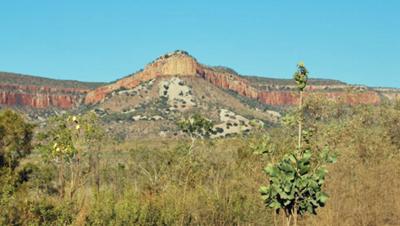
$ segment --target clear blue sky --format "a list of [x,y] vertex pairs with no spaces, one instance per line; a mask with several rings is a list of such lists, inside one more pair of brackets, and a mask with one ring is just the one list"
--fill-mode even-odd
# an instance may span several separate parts
[[186,50],[204,64],[229,66],[244,75],[259,75],[284,78],[290,78],[297,62],[301,60],[305,62],[314,77],[338,79],[351,83],[379,86],[400,87],[400,1],[396,0],[346,0],[324,1],[309,0],[217,1],[162,0],[110,1],[69,0],[61,1],[23,0],[13,1],[0,2],[0,71],[16,72],[62,79],[74,79],[88,81],[110,81],[138,70],[155,58],[167,52],[179,49]]

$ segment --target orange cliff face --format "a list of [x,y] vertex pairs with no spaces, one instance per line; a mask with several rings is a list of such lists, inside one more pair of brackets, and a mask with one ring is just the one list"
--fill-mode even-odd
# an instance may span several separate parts
[[123,87],[126,88],[133,88],[140,84],[143,81],[151,80],[151,79],[162,76],[174,75],[181,76],[196,75],[196,71],[198,67],[197,61],[186,53],[179,51],[169,54],[167,54],[157,59],[148,65],[146,67],[143,71],[139,72],[134,75],[120,80],[110,85],[100,87],[88,93],[85,99],[85,104],[92,104],[96,103],[100,101],[113,91]]
[[[260,86],[252,85],[249,80],[235,73],[230,70],[205,66],[197,62],[197,60],[184,51],[177,51],[160,57],[145,67],[145,69],[131,76],[122,79],[112,84],[99,87],[95,90],[66,88],[59,88],[43,86],[2,84],[0,82],[0,105],[7,105],[12,106],[16,105],[25,106],[29,106],[35,108],[44,108],[53,107],[65,109],[73,108],[83,104],[94,104],[99,102],[105,98],[110,93],[121,88],[131,89],[137,86],[142,82],[164,76],[196,76],[207,81],[216,86],[227,90],[231,90],[241,95],[269,105],[286,106],[294,105],[298,103],[298,92],[295,91],[295,87],[288,86],[283,89],[273,86]],[[381,92],[378,90],[364,90],[360,92],[349,92],[345,90],[350,86],[341,85],[344,87],[326,86],[309,86],[309,93],[320,95],[326,98],[337,100],[344,103],[353,104],[377,104],[381,102]]]
[[[205,66],[200,64],[192,57],[185,52],[181,51],[176,51],[173,53],[167,54],[157,59],[148,65],[144,70],[126,78],[120,80],[110,85],[104,86],[91,91],[87,95],[85,99],[85,104],[94,104],[99,102],[109,94],[115,90],[122,88],[134,88],[142,82],[163,76],[197,76],[206,80],[218,87],[225,89],[234,91],[241,95],[252,99],[256,99],[261,102],[266,104],[283,106],[288,105],[295,105],[298,101],[298,93],[292,89],[290,90],[276,90],[268,91],[258,89],[252,86],[246,78],[230,72],[222,70],[214,70],[214,68]],[[339,91],[322,91],[314,87],[309,91],[327,98],[336,100],[350,104],[376,104],[381,102],[381,98],[378,92],[372,91],[355,92]]]
[[26,106],[41,109],[53,107],[64,109],[70,109],[79,105],[81,101],[82,97],[87,91],[82,89],[64,88],[41,87],[35,86],[14,85],[6,84],[0,84],[0,105],[13,106]]
[[163,76],[198,76],[221,88],[228,89],[238,92],[239,94],[253,98],[257,98],[257,90],[249,85],[246,80],[227,72],[218,72],[213,70],[198,63],[195,59],[184,52],[178,51],[173,53],[162,56],[146,67],[143,71],[139,72],[132,76],[122,79],[111,85],[100,87],[88,93],[85,99],[85,104],[93,104],[98,102],[105,98],[107,94],[122,87],[127,88],[132,88],[140,84],[140,82],[149,80]]
[[256,89],[250,85],[248,81],[236,75],[224,72],[216,72],[210,69],[206,68],[203,68],[198,70],[199,75],[206,80],[215,85],[221,88],[231,90],[236,92],[241,95],[254,99],[258,98],[258,93],[257,89]]

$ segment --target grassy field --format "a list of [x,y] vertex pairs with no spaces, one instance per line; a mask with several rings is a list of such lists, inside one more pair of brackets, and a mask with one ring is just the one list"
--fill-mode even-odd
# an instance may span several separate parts
[[[90,155],[83,155],[81,159],[81,184],[72,196],[60,196],[58,178],[59,163],[46,160],[36,148],[15,170],[16,175],[28,166],[30,170],[25,181],[14,184],[12,189],[2,183],[0,225],[272,225],[276,222],[281,225],[282,214],[277,216],[269,209],[265,208],[259,192],[259,187],[268,183],[268,179],[262,169],[269,163],[274,162],[289,151],[295,148],[296,130],[289,125],[283,125],[256,131],[250,135],[221,139],[207,140],[197,140],[192,151],[188,152],[189,140],[182,138],[144,139],[128,140],[122,143],[110,140],[104,141],[98,150],[99,156],[98,170],[99,174],[99,187],[97,191],[90,164]],[[338,161],[330,166],[325,188],[330,197],[325,207],[318,209],[316,216],[308,215],[300,219],[299,225],[347,225],[351,226],[378,225],[400,225],[400,200],[398,195],[400,191],[400,109],[398,105],[364,106],[350,107],[312,98],[305,106],[306,128],[312,128],[313,134],[310,140],[310,149],[317,151],[327,146],[338,155]],[[254,147],[264,139],[267,134],[269,138],[268,144],[264,149],[269,150],[264,154],[256,154]],[[74,176],[70,173],[65,173],[66,182]],[[70,186],[67,182],[64,189],[68,195]],[[8,181],[3,170],[2,182]]]

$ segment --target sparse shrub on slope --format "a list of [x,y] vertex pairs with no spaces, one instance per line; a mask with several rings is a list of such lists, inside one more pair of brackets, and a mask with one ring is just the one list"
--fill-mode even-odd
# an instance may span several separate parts
[[196,114],[188,118],[183,119],[177,123],[179,127],[184,133],[188,134],[191,139],[191,143],[189,148],[189,152],[191,151],[197,139],[207,138],[211,137],[209,136],[215,131],[211,130],[213,129],[213,122],[210,120],[198,114]]

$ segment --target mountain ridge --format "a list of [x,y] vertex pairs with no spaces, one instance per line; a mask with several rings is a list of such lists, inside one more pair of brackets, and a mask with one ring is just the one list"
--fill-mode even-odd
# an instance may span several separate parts
[[[223,66],[210,66],[201,63],[187,52],[182,50],[177,50],[160,56],[148,64],[143,69],[110,83],[95,83],[70,80],[60,80],[14,73],[0,72],[0,105],[11,106],[21,105],[36,108],[43,108],[52,107],[66,109],[76,108],[82,105],[93,105],[98,103],[115,90],[135,88],[142,83],[159,77],[172,76],[182,77],[187,76],[193,76],[201,78],[222,89],[229,90],[247,98],[255,100],[268,105],[289,106],[297,103],[298,97],[293,81],[289,79],[282,79],[259,76],[251,76],[241,75],[231,68]],[[398,89],[379,87],[375,88],[357,85],[351,85],[334,79],[310,79],[309,90],[327,98],[339,100],[349,104],[376,104],[382,102],[382,97],[392,99],[398,98]]]
[[[141,82],[159,77],[171,75],[184,76],[198,76],[208,81],[213,85],[218,87],[236,92],[241,95],[249,98],[257,100],[265,104],[283,106],[296,104],[298,101],[298,95],[295,84],[291,80],[256,77],[249,77],[240,75],[235,71],[227,67],[215,66],[217,67],[209,66],[199,63],[195,58],[185,51],[177,50],[177,51],[163,55],[159,57],[150,63],[142,70],[137,73],[120,80],[112,84],[98,88],[89,92],[85,99],[85,104],[94,104],[99,102],[109,93],[122,87],[127,88],[132,88],[136,86]],[[320,92],[321,95],[327,98],[339,100],[351,104],[376,104],[381,102],[381,98],[379,94],[365,86],[353,86],[336,80],[328,79],[310,79],[309,91]],[[347,90],[354,90],[358,92],[349,94]]]

